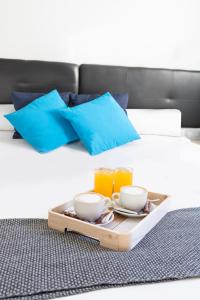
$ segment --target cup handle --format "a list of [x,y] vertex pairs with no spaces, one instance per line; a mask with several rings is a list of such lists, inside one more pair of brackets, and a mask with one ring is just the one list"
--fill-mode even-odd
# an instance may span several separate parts
[[104,197],[106,206],[108,208],[113,206],[112,200],[108,197]]
[[116,192],[112,194],[112,200],[119,200],[119,197],[120,193]]

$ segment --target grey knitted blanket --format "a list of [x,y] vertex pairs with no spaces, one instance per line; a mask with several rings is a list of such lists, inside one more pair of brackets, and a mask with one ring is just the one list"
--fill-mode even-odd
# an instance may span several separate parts
[[141,283],[147,283],[166,280],[200,277],[200,207],[191,209],[183,209],[168,213],[159,223],[131,252],[117,252],[101,248],[98,242],[71,232],[64,234],[48,229],[47,220],[39,219],[12,219],[0,220],[0,299],[50,299],[63,296],[67,296],[104,288]]

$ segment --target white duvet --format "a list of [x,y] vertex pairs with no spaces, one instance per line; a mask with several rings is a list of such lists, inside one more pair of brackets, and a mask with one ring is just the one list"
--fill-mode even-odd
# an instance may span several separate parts
[[[166,193],[172,195],[172,209],[193,206],[200,206],[200,146],[194,144],[184,137],[148,136],[142,136],[141,140],[114,149],[93,157],[86,152],[80,143],[77,143],[62,147],[55,151],[47,154],[39,154],[35,151],[23,140],[12,140],[12,131],[0,131],[0,218],[25,217],[36,217],[47,218],[48,209],[61,203],[70,200],[74,194],[91,189],[93,185],[93,172],[95,168],[104,166],[107,167],[113,167],[128,166],[133,167],[135,184],[146,186],[149,190]],[[189,294],[193,292],[195,287],[199,287],[200,281],[199,279],[175,282],[171,282],[155,284],[134,286],[130,287],[99,291],[81,295],[73,296],[73,299],[95,299],[106,299],[111,296],[121,300],[124,296],[128,299],[137,298],[144,299],[149,298],[150,293],[156,299],[161,299],[177,298],[188,299]]]

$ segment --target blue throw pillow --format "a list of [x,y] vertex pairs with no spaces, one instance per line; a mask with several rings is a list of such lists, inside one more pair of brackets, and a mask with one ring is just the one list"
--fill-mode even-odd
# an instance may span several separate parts
[[73,127],[79,136],[82,142],[88,151],[91,155],[95,155],[107,150],[132,141],[139,139],[140,137],[136,131],[127,117],[124,111],[116,102],[110,93],[107,93],[94,100],[81,105],[76,106],[71,108],[67,107],[66,109],[62,111],[62,115],[69,121],[70,121]]
[[35,100],[29,104],[15,112],[5,115],[8,120],[19,132],[27,142],[31,144],[34,148],[40,152],[48,152],[61,146],[65,144],[79,139],[76,133],[69,122],[67,124],[58,111],[67,108],[67,107],[61,98],[56,90],[55,90]]
[[[45,95],[45,93],[37,92],[23,92],[13,91],[11,94],[11,100],[14,106],[15,110],[18,110],[30,103],[34,100],[44,95]],[[67,106],[69,105],[70,96],[71,92],[59,92],[59,94]],[[13,135],[14,140],[15,139],[19,139],[22,138],[20,134],[16,131],[15,131]]]
[[[71,93],[70,96],[70,106],[76,106],[90,101],[95,99],[100,96],[102,95],[98,94],[77,94]],[[126,109],[128,105],[128,93],[113,93],[111,94],[116,101],[124,110],[126,113]]]

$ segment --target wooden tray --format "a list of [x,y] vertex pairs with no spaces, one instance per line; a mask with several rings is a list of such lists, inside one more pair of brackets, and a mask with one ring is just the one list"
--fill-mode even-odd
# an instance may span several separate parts
[[160,201],[156,202],[157,206],[150,214],[143,218],[130,218],[114,213],[114,220],[109,224],[105,226],[99,226],[95,225],[76,219],[63,215],[64,210],[73,205],[73,201],[67,202],[50,210],[48,216],[48,226],[53,229],[57,230],[61,232],[65,232],[65,230],[70,230],[95,239],[99,241],[101,246],[114,250],[119,251],[127,251],[133,248],[163,217],[170,209],[170,196],[153,192],[148,192],[148,200],[160,199]]

